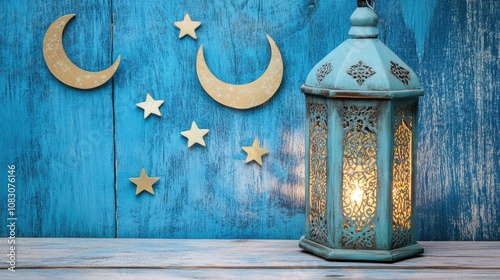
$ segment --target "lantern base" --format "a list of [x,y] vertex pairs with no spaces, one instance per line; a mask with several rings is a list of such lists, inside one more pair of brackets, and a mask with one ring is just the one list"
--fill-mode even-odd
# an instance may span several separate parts
[[390,250],[368,250],[346,249],[334,249],[312,241],[302,236],[299,243],[300,247],[305,250],[328,260],[355,261],[363,261],[386,262],[393,262],[413,257],[422,254],[424,251],[423,247],[417,243],[403,247]]

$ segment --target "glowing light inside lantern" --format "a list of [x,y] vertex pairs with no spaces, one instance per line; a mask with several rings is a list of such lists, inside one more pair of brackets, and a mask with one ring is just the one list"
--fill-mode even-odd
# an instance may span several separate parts
[[351,201],[354,201],[358,207],[360,207],[363,199],[363,190],[360,189],[358,181],[357,180],[355,181],[356,189],[351,192]]

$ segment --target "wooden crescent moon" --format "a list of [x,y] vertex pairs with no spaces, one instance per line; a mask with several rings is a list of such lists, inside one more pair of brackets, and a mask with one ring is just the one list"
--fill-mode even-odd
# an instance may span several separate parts
[[51,73],[60,81],[69,86],[81,89],[90,89],[100,86],[108,81],[114,74],[120,62],[120,55],[112,66],[102,71],[96,72],[91,72],[83,70],[72,63],[65,53],[62,42],[62,37],[64,29],[69,20],[73,18],[76,14],[69,14],[59,18],[50,25],[46,32],[43,42],[43,53],[46,64]]
[[200,46],[197,56],[196,67],[198,78],[204,90],[217,102],[228,107],[239,109],[249,109],[261,105],[270,99],[277,91],[281,83],[283,75],[283,62],[280,51],[272,38],[266,34],[268,40],[271,48],[271,57],[270,62],[265,72],[256,80],[250,83],[241,85],[225,83],[217,78],[209,69],[206,63],[203,52],[203,45]]

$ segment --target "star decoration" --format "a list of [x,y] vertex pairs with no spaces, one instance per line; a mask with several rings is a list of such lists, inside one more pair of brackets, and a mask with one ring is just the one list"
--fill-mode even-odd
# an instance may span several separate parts
[[135,184],[136,184],[137,188],[136,189],[136,195],[137,195],[143,191],[146,191],[152,194],[154,194],[153,190],[152,185],[156,183],[160,178],[158,178],[148,177],[148,176],[144,168],[141,171],[140,177],[138,178],[129,178],[129,180]]
[[201,24],[201,22],[196,21],[192,21],[188,13],[186,13],[184,17],[183,21],[178,21],[174,23],[175,26],[180,29],[179,38],[181,38],[185,36],[185,35],[189,35],[191,37],[196,40],[197,38],[195,31]]
[[188,147],[190,147],[196,143],[197,143],[203,146],[206,146],[203,136],[207,134],[209,131],[209,129],[199,129],[195,121],[193,121],[191,127],[191,129],[186,131],[181,132],[181,133],[184,137],[188,138]]
[[253,146],[242,147],[243,150],[247,153],[247,157],[245,161],[245,163],[251,162],[253,160],[257,162],[258,164],[262,166],[262,156],[267,154],[270,152],[269,151],[260,147],[259,148],[259,143],[257,139],[255,139],[252,145]]
[[136,105],[144,110],[144,119],[146,119],[150,114],[154,114],[158,116],[161,116],[161,112],[160,112],[159,108],[164,102],[164,100],[154,100],[149,93],[147,93],[146,100],[145,102],[141,102],[136,104]]

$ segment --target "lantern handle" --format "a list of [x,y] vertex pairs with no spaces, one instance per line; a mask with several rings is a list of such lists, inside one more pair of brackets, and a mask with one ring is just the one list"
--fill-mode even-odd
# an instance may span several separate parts
[[[372,9],[373,10],[375,10],[376,2],[376,0],[357,0],[358,4],[358,7],[368,7]],[[372,2],[373,4],[373,5],[371,4]]]

